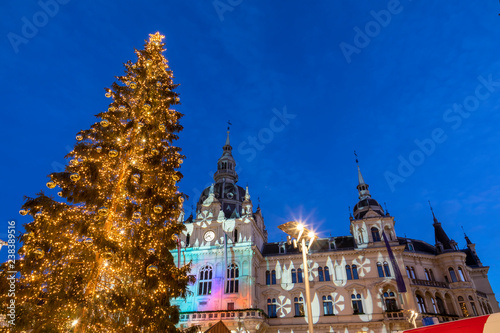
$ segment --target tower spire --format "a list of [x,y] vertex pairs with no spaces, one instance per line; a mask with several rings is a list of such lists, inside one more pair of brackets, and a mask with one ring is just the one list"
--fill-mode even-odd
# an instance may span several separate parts
[[361,172],[359,165],[358,157],[356,151],[354,151],[354,154],[356,158],[356,161],[358,173],[358,183],[357,187],[359,194],[359,198],[360,200],[368,198],[371,198],[371,195],[368,189],[369,185],[365,183],[364,179]]
[[433,224],[435,233],[435,237],[436,247],[438,248],[438,252],[441,251],[441,252],[447,250],[455,250],[455,244],[457,243],[452,240],[451,241],[442,227],[441,223],[438,221],[435,215],[431,204],[429,199],[429,204],[430,208],[433,218],[434,223]]
[[229,138],[231,122],[228,120],[227,135],[225,143],[223,147],[223,155],[219,158],[216,172],[214,175],[214,179],[216,183],[236,183],[238,180],[238,176],[235,169],[236,163],[232,155],[232,147],[230,143],[230,136]]

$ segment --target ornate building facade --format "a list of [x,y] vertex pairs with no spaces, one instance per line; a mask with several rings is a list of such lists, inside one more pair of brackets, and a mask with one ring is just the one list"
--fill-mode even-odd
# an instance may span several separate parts
[[197,325],[204,331],[221,320],[233,332],[253,332],[294,333],[307,332],[308,321],[304,279],[310,280],[312,316],[315,332],[369,333],[388,333],[413,327],[412,321],[422,326],[422,320],[447,321],[500,311],[488,279],[488,267],[482,264],[475,250],[475,245],[466,237],[467,249],[459,249],[456,242],[448,238],[441,224],[434,215],[435,246],[420,240],[397,236],[394,218],[373,199],[358,167],[358,186],[359,199],[350,218],[351,235],[314,240],[308,255],[308,276],[304,276],[302,253],[289,242],[268,242],[268,234],[260,208],[254,209],[248,189],[237,185],[238,177],[228,134],[214,177],[214,184],[203,191],[196,207],[196,216],[191,216],[183,222],[186,228],[181,237],[181,262],[192,262],[192,274],[196,276],[196,283],[191,286],[191,297],[175,300],[181,311],[179,326],[185,328]]

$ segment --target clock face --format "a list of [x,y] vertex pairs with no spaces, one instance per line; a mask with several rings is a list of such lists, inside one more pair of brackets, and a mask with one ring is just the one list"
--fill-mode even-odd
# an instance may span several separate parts
[[204,240],[208,242],[211,242],[213,239],[214,241],[215,235],[214,231],[210,230],[208,231],[204,234]]

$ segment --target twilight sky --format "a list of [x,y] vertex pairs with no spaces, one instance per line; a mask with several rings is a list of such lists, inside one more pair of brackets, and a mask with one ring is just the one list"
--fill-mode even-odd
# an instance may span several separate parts
[[[495,292],[500,292],[500,259],[497,254],[500,241],[500,181],[499,170],[500,74],[499,3],[476,1],[441,3],[426,1],[319,1],[312,3],[294,0],[276,3],[261,0],[169,1],[105,1],[47,0],[24,2],[5,0],[0,5],[0,49],[3,121],[0,130],[3,184],[1,193],[0,238],[6,240],[8,220],[16,219],[19,232],[29,219],[18,214],[24,195],[33,196],[41,189],[56,196],[45,185],[49,173],[62,170],[65,154],[74,146],[76,133],[96,122],[94,115],[108,108],[104,92],[123,71],[122,63],[136,59],[132,49],[142,47],[149,34],[159,31],[166,36],[167,57],[174,72],[182,104],[176,108],[185,115],[179,144],[187,157],[183,165],[181,190],[192,198],[186,203],[188,216],[202,189],[209,185],[225,140],[227,121],[232,121],[231,140],[242,187],[248,184],[255,207],[259,198],[271,242],[284,238],[277,225],[302,216],[323,237],[349,235],[349,207],[357,204],[357,177],[353,151],[358,153],[361,169],[374,199],[387,203],[390,214],[396,217],[396,234],[435,244],[432,220],[427,201],[431,201],[445,231],[464,248],[463,228],[474,243],[483,264],[491,266],[489,276]],[[7,249],[3,247],[0,256],[5,261]]]

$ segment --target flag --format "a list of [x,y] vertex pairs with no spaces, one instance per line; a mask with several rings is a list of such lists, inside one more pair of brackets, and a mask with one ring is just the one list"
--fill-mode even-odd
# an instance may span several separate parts
[[393,269],[395,275],[398,291],[398,292],[403,293],[407,292],[406,286],[404,282],[403,277],[400,270],[391,248],[384,231],[382,231],[382,233],[384,240]]

